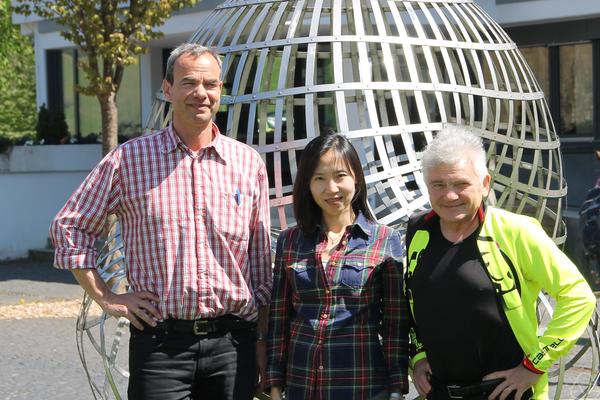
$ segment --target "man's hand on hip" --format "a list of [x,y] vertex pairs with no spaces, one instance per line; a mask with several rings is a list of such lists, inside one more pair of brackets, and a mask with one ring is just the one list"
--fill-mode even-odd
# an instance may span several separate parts
[[497,371],[489,374],[484,377],[483,380],[489,380],[499,378],[503,378],[506,380],[498,385],[488,398],[488,400],[504,400],[513,392],[515,392],[514,400],[521,400],[524,393],[526,391],[530,388],[540,379],[541,375],[528,370],[521,363],[512,369],[501,371]]
[[158,295],[148,292],[129,292],[131,293],[117,294],[113,293],[108,295],[99,303],[103,310],[108,314],[115,317],[126,317],[138,330],[144,330],[144,323],[150,326],[156,326],[156,321],[163,320],[158,309],[152,304],[159,301]]
[[157,321],[162,319],[162,317],[157,309],[151,302],[158,303],[160,299],[156,294],[145,291],[141,292],[133,292],[121,294],[115,294],[95,269],[73,269],[72,271],[77,281],[91,298],[99,304],[106,313],[112,316],[119,317],[125,317],[138,329],[143,330],[144,327],[142,322],[146,322],[149,326],[155,326]]
[[415,365],[413,371],[413,382],[420,396],[426,396],[432,389],[430,381],[431,372],[431,368],[426,358],[425,358],[418,361]]

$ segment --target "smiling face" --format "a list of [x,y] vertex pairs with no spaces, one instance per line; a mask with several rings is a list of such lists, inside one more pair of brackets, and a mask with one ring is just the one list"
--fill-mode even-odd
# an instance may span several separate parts
[[439,216],[442,223],[458,226],[471,224],[483,200],[489,193],[490,176],[486,175],[483,179],[477,175],[471,162],[465,160],[455,164],[440,164],[431,168],[427,174],[427,185],[431,206]]
[[324,220],[331,226],[330,222],[336,221],[345,224],[352,223],[354,215],[352,208],[352,203],[355,193],[355,183],[354,174],[339,155],[331,149],[320,157],[319,163],[310,180],[310,190],[312,197],[322,211]]
[[183,54],[176,60],[173,70],[173,83],[163,80],[163,91],[165,96],[171,103],[173,114],[173,122],[177,130],[194,130],[206,128],[211,122],[219,107],[222,84],[220,77],[220,68],[215,57],[208,52],[199,56],[188,54]]

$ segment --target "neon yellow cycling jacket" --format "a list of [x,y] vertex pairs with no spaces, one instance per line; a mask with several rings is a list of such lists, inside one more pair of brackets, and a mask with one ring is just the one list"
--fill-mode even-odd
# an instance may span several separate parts
[[[477,241],[483,265],[487,266],[489,276],[495,283],[497,295],[501,297],[508,321],[524,353],[538,370],[547,371],[556,359],[566,354],[585,329],[595,307],[596,299],[589,286],[575,265],[555,244],[546,234],[537,220],[492,207],[486,207],[484,220]],[[542,288],[556,300],[553,317],[542,335],[538,337],[538,324],[536,316],[536,301]],[[409,278],[418,265],[419,253],[428,246],[429,234],[428,230],[418,229],[409,243],[407,273]],[[426,357],[426,350],[419,341],[415,329],[411,328],[410,339],[417,352],[411,359],[411,365]],[[535,399],[546,399],[548,391],[548,376],[545,372],[533,388]],[[413,303],[410,307],[414,321]]]

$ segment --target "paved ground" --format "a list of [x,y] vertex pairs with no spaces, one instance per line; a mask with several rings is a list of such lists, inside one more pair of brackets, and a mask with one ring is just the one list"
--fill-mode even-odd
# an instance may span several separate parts
[[0,263],[0,305],[17,303],[21,298],[27,302],[42,301],[55,301],[59,300],[80,298],[83,292],[77,284],[73,276],[70,272],[62,271],[52,268],[49,263],[38,262],[26,260],[15,261]]
[[[22,312],[26,319],[0,319],[0,399],[12,400],[39,399],[49,399],[80,400],[93,399],[78,356],[75,339],[75,318],[29,318],[28,312]],[[26,261],[0,264],[0,307],[17,304],[24,308],[42,302],[46,303],[78,299],[82,298],[82,291],[70,273],[56,270],[46,264]]]
[[[76,328],[77,300],[81,299],[83,293],[70,273],[56,270],[46,263],[26,261],[0,263],[0,400],[94,400],[79,358],[76,342]],[[576,399],[589,376],[589,370],[592,365],[592,357],[589,350],[566,375],[565,386],[561,399]],[[103,384],[104,374],[100,360],[87,339],[84,349],[89,361],[91,376],[96,383]],[[65,307],[66,318],[50,318],[47,309]],[[587,398],[600,400],[600,388],[596,387]],[[120,379],[117,384],[123,390],[127,383]],[[581,340],[575,351],[587,343]],[[416,393],[412,389],[409,398],[416,398]],[[6,314],[7,306],[13,306],[10,314]],[[126,353],[126,346],[119,354],[123,357]]]

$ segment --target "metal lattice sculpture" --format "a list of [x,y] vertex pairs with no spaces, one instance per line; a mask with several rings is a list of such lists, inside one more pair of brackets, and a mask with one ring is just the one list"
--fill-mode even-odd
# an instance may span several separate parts
[[[117,400],[122,399],[120,391],[129,377],[129,373],[126,365],[127,357],[119,357],[122,353],[123,338],[129,338],[129,321],[124,318],[115,319],[102,312],[100,316],[90,312],[94,300],[85,293],[76,325],[76,336],[78,352],[94,398],[106,399],[113,398]],[[118,293],[123,293],[129,290],[126,278],[126,263],[122,250],[123,246],[117,221],[113,219],[109,230],[109,234],[101,250],[101,254],[97,262],[97,271],[113,292]],[[95,357],[100,356],[104,378],[96,380],[88,365],[95,362],[89,360],[87,354],[88,346],[86,346],[88,341],[94,351],[91,356]]]
[[[541,89],[516,46],[502,29],[473,0],[385,1],[336,0],[288,1],[256,0],[231,0],[214,9],[188,41],[215,47],[223,57],[224,94],[217,122],[226,134],[255,147],[264,157],[269,173],[273,234],[293,224],[291,192],[300,152],[311,139],[329,130],[342,133],[352,141],[361,158],[368,187],[369,204],[379,222],[401,227],[412,212],[428,207],[428,201],[420,163],[421,152],[436,131],[449,124],[463,125],[486,140],[493,191],[491,197],[499,207],[536,217],[557,243],[564,243],[566,233],[561,214],[562,202],[566,192],[558,139]],[[575,364],[585,352],[592,352],[593,364],[588,383],[577,398],[585,396],[598,377],[598,328],[592,324],[588,330],[589,345],[567,360],[562,360],[550,377],[557,390],[555,397],[560,399],[565,368]],[[115,349],[105,352],[108,345],[98,346],[109,378],[104,382],[104,395],[111,388],[119,399],[111,374],[127,375],[114,362]],[[159,93],[148,125],[150,129],[163,128],[169,121],[168,105]],[[541,321],[551,313],[551,305],[542,302],[540,317]],[[80,332],[87,332],[84,315]]]
[[[274,228],[283,229],[292,224],[291,193],[299,153],[311,139],[329,129],[345,134],[359,151],[368,185],[370,204],[379,222],[398,226],[412,213],[427,206],[427,198],[420,165],[420,152],[432,137],[432,133],[447,124],[465,125],[489,142],[488,158],[498,207],[535,216],[558,243],[564,242],[565,231],[561,216],[562,199],[566,193],[558,141],[543,93],[516,46],[501,28],[470,0],[394,1],[314,0],[310,1],[226,1],[209,15],[189,41],[215,47],[223,57],[223,77],[226,95],[222,97],[223,110],[217,119],[227,134],[253,146],[263,155],[269,169]],[[159,101],[153,123],[155,129],[165,124],[163,103]]]

